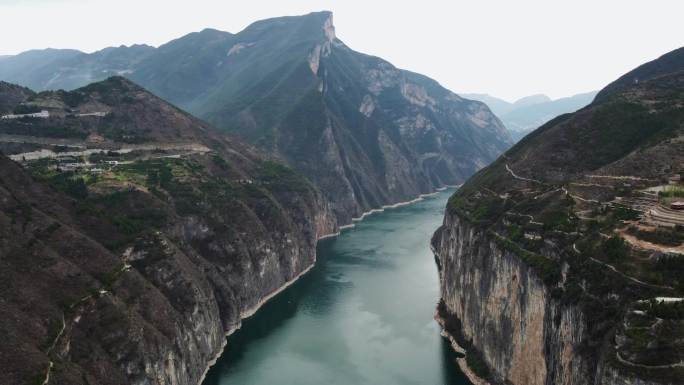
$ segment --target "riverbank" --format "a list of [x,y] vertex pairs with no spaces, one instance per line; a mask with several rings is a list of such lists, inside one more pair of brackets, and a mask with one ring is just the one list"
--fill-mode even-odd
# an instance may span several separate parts
[[[383,212],[387,209],[391,209],[400,207],[408,205],[422,201],[426,197],[434,196],[439,193],[448,189],[449,188],[457,188],[461,185],[448,185],[436,189],[434,192],[430,193],[421,194],[416,198],[408,201],[400,202],[394,204],[388,205],[383,205],[381,208],[373,209],[363,213],[358,217],[352,218],[352,222],[357,222],[361,221],[370,215]],[[340,229],[354,227],[354,223],[342,226],[340,226]]]
[[[287,282],[278,289],[266,296],[254,306],[246,310],[241,313],[241,321],[250,317],[254,316],[262,306],[309,273],[312,268],[318,265],[318,255],[314,259],[313,263],[295,277]],[[437,191],[427,194],[422,194],[418,197],[411,200],[390,205],[386,205],[379,209],[373,209],[356,219],[355,222],[366,219],[370,214],[382,212],[388,209],[398,208],[419,202],[430,196],[434,196],[440,192],[446,190],[449,186],[441,188]],[[341,226],[339,232],[332,234],[327,234],[319,237],[319,240],[326,239],[340,235],[344,230],[355,226],[355,223],[344,226]],[[234,342],[239,345],[233,345],[231,352],[231,354],[238,354],[241,348],[243,336],[245,332],[241,331],[241,336]],[[225,354],[225,343],[224,347],[220,353],[210,362],[210,367],[214,365],[222,354]],[[227,337],[234,333],[239,328],[242,326],[242,321],[236,327],[226,334]],[[232,364],[235,360],[228,355],[226,358]],[[263,318],[259,311],[259,317],[257,317],[257,321],[251,321],[260,324],[259,318]],[[442,210],[442,204],[438,204],[440,214]],[[215,375],[211,373],[212,381],[214,381]],[[206,370],[202,378],[203,381],[206,377]],[[359,233],[353,237],[363,236]],[[320,253],[322,252],[319,248],[316,253]],[[271,305],[268,309],[274,309]],[[435,335],[437,339],[441,338],[437,335]],[[250,331],[246,332],[249,336]],[[267,318],[272,319],[269,315]],[[225,361],[222,365],[226,365]],[[320,274],[320,272],[315,275],[315,276]],[[286,300],[284,298],[281,302]],[[268,310],[272,312],[274,310]],[[242,357],[240,354],[238,357]],[[281,305],[276,305],[277,307]],[[220,374],[221,369],[219,369]],[[209,383],[214,383],[210,381]]]
[[463,347],[459,345],[455,337],[446,330],[445,321],[440,315],[438,310],[436,310],[434,316],[435,321],[439,324],[442,330],[440,334],[449,341],[452,349],[457,353],[458,353],[464,356],[456,358],[457,363],[462,372],[471,381],[473,385],[491,385],[489,382],[476,375],[470,368],[467,363],[465,356],[467,352]]

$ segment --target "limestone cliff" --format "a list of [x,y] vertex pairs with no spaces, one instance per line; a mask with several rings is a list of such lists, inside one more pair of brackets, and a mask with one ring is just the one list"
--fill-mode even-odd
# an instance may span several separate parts
[[576,306],[565,306],[551,295],[552,288],[547,287],[534,271],[513,253],[502,248],[482,230],[472,226],[454,214],[447,214],[443,227],[437,233],[433,241],[440,273],[442,307],[440,316],[460,326],[454,331],[461,343],[477,351],[491,369],[493,382],[536,385],[551,384],[587,384],[586,379],[592,364],[584,357],[575,355],[586,336],[583,315]]
[[[467,182],[449,201],[444,222],[432,240],[440,275],[442,301],[438,309],[444,327],[467,351],[466,360],[471,370],[491,383],[523,385],[536,384],[671,385],[684,383],[684,215],[670,208],[679,195],[684,159],[682,148],[684,133],[684,73],[679,71],[655,74],[648,80],[604,92],[601,98],[578,112],[559,117],[539,128]],[[653,68],[673,68],[656,64]]]

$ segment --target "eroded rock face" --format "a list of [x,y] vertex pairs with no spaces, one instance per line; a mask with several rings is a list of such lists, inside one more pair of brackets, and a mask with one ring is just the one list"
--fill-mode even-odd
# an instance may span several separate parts
[[[458,341],[476,351],[483,357],[492,375],[489,381],[493,384],[559,384],[646,385],[677,384],[675,382],[644,379],[625,369],[620,370],[606,361],[601,349],[588,349],[589,335],[586,318],[580,307],[566,304],[552,297],[551,290],[526,263],[513,253],[501,248],[491,236],[453,214],[447,214],[443,225],[434,236],[433,243],[440,276],[440,288],[443,304],[441,317],[459,325],[461,335],[455,336]],[[638,374],[641,369],[634,368]]]
[[[459,184],[502,152],[510,143],[508,133],[484,104],[463,99],[443,88],[430,79],[398,69],[383,60],[354,52],[337,39],[323,55],[322,45],[316,45],[311,52],[309,64],[315,77],[311,87],[319,91],[306,94],[298,105],[291,109],[285,118],[270,129],[274,138],[272,145],[287,162],[311,178],[334,204],[333,208],[342,224],[364,212],[388,204],[404,201],[442,186]],[[319,172],[321,164],[325,164],[326,173]]]
[[585,333],[585,323],[582,313],[575,307],[562,305],[550,296],[550,291],[532,270],[514,254],[502,249],[484,233],[456,216],[447,214],[444,224],[436,234],[433,242],[440,269],[440,291],[447,312],[441,317],[456,319],[460,322],[463,339],[479,351],[494,374],[495,382],[518,384],[586,384],[595,363],[588,362],[579,352]]

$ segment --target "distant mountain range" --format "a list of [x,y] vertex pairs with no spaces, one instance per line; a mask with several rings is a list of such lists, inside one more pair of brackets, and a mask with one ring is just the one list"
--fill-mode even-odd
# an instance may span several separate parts
[[71,89],[114,75],[122,75],[145,87],[157,95],[225,130],[236,134],[282,159],[307,176],[324,192],[341,222],[345,223],[371,209],[411,199],[445,185],[458,184],[493,160],[512,144],[510,134],[483,103],[462,98],[427,77],[399,69],[382,59],[353,51],[336,37],[331,12],[318,12],[302,16],[276,18],[255,22],[237,34],[210,29],[189,34],[156,48],[143,45],[109,48],[90,54],[72,50],[51,50],[29,51],[0,61],[0,79],[39,90],[62,88]]
[[32,50],[0,60],[0,80],[22,85],[38,91],[62,89],[71,90],[111,76],[126,74],[130,72],[130,68],[155,49],[145,45],[132,45],[134,46],[109,47],[91,54],[71,49],[54,49]]
[[598,91],[593,91],[564,98],[553,100],[547,96],[542,94],[533,95],[521,98],[513,103],[485,94],[461,94],[463,97],[484,102],[502,121],[516,142],[533,130],[559,115],[566,113],[573,112],[589,104],[593,100]]

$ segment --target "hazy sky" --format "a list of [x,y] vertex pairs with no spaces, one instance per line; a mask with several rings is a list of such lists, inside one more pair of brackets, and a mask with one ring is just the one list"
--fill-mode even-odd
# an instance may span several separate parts
[[0,0],[0,54],[14,54],[33,48],[74,48],[90,52],[107,46],[137,43],[158,45],[187,33],[209,27],[236,33],[253,21],[270,17],[301,14],[324,9],[333,11],[338,37],[355,50],[379,56],[399,67],[426,74],[456,92],[483,92],[509,100],[536,93],[545,93],[554,98],[597,89],[634,67],[684,44],[684,0],[574,0],[570,1],[548,0],[393,0],[244,0],[238,1],[186,0]]

